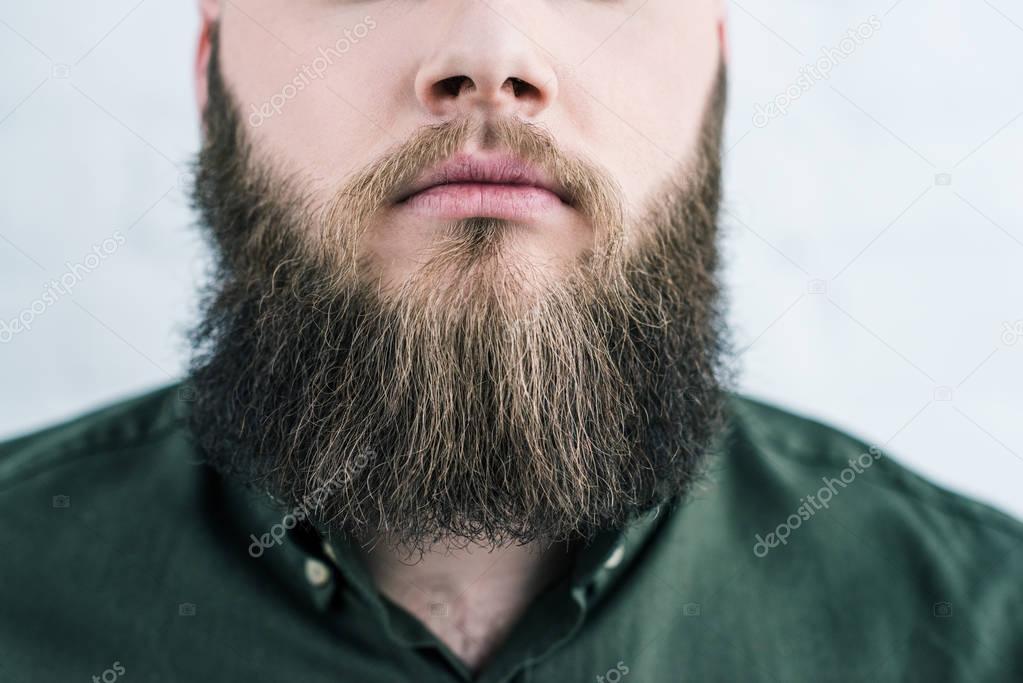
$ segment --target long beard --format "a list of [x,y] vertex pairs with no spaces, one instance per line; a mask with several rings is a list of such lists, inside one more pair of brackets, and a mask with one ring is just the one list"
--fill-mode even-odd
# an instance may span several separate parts
[[[190,376],[195,395],[191,425],[208,462],[224,473],[266,491],[290,508],[315,500],[311,517],[322,529],[417,549],[453,539],[489,544],[588,537],[689,490],[722,419],[724,338],[717,284],[716,215],[719,185],[718,152],[724,91],[723,74],[707,115],[697,161],[683,180],[673,179],[638,229],[640,237],[626,250],[613,218],[613,192],[595,192],[589,205],[606,219],[596,247],[556,276],[542,280],[507,256],[515,230],[500,220],[473,219],[456,223],[431,246],[424,265],[397,289],[383,289],[356,250],[362,188],[380,183],[379,165],[350,185],[329,210],[313,211],[314,202],[256,158],[213,62],[206,142],[198,160],[195,200],[218,256],[218,270],[206,293],[202,322],[193,333],[194,353]],[[554,144],[542,137],[526,136],[550,154]],[[582,187],[608,187],[591,177]]]

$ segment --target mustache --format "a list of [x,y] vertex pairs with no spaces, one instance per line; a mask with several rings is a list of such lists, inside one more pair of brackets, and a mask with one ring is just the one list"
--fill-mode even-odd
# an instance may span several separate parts
[[[467,116],[417,128],[407,137],[344,179],[327,199],[310,196],[307,179],[300,173],[275,174],[272,158],[264,156],[248,133],[237,99],[220,73],[218,51],[214,49],[208,71],[209,101],[203,115],[204,143],[196,164],[196,182],[192,199],[209,227],[225,268],[247,270],[259,265],[273,273],[280,264],[265,261],[267,254],[276,253],[286,260],[310,260],[337,272],[358,270],[360,241],[375,218],[418,178],[474,143],[484,151],[499,151],[535,167],[566,192],[572,207],[587,219],[594,231],[593,261],[616,256],[624,240],[624,199],[615,177],[600,165],[582,155],[565,152],[545,126],[513,117],[487,118]],[[296,214],[306,217],[302,238],[282,229]],[[203,196],[211,187],[230,185],[231,193]]]
[[357,255],[359,240],[375,216],[394,202],[415,180],[475,142],[483,149],[507,153],[539,169],[567,193],[573,208],[583,214],[594,228],[597,253],[609,255],[620,247],[623,235],[624,205],[620,188],[611,175],[596,163],[582,156],[562,151],[549,131],[539,125],[514,118],[488,119],[463,118],[420,128],[408,138],[350,177],[323,209],[320,222],[323,231],[318,242],[324,245],[337,245],[340,252],[333,255],[333,260]]

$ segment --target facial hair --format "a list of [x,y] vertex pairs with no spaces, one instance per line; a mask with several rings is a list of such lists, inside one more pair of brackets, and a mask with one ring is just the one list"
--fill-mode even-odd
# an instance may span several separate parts
[[[694,161],[679,169],[642,219],[627,227],[617,186],[599,166],[562,152],[543,128],[516,120],[477,122],[460,120],[424,128],[355,175],[328,201],[314,199],[299,177],[282,174],[256,151],[213,57],[203,147],[198,157],[194,201],[217,262],[204,294],[201,321],[193,333],[191,429],[206,461],[226,476],[271,494],[284,508],[304,507],[320,531],[417,550],[443,542],[495,545],[576,539],[624,525],[636,515],[689,491],[722,421],[725,343],[717,275],[716,215],[719,198],[720,133],[725,90],[723,69],[707,109]],[[428,247],[422,266],[396,287],[384,287],[359,243],[377,213],[404,184],[472,139],[509,151],[543,168],[569,192],[573,206],[589,219],[595,233],[594,246],[554,276],[540,274],[509,254],[514,225],[479,217],[453,223]]]

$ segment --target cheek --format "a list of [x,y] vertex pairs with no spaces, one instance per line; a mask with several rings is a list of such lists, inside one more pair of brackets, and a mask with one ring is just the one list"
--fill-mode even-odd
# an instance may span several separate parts
[[[387,98],[379,83],[400,81],[397,73],[382,74],[381,64],[393,71],[401,69],[406,58],[387,44],[394,37],[384,35],[393,23],[361,10],[322,16],[316,21],[302,14],[301,8],[313,3],[296,3],[296,13],[280,17],[280,3],[263,1],[246,3],[245,14],[227,8],[220,29],[220,57],[222,74],[237,103],[246,134],[261,155],[271,160],[284,173],[299,174],[308,189],[316,195],[328,197],[343,179],[408,134],[391,129],[383,102]],[[273,36],[264,26],[273,26]]]
[[590,103],[595,131],[591,152],[612,171],[621,184],[633,218],[645,209],[647,202],[670,176],[692,160],[708,100],[715,84],[720,56],[717,16],[706,3],[681,3],[676,0],[651,0],[576,71],[578,82]]

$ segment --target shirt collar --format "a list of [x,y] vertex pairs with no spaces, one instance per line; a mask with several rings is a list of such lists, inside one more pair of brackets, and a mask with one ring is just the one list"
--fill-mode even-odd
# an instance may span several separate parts
[[237,537],[253,561],[265,564],[267,576],[271,577],[301,602],[319,611],[327,610],[339,585],[335,563],[327,555],[319,535],[298,510],[292,511],[282,506],[267,494],[256,491],[214,474],[224,510],[235,524]]
[[[293,592],[304,596],[306,602],[319,610],[327,610],[337,589],[344,583],[369,598],[378,592],[350,540],[345,536],[324,537],[298,514],[281,507],[270,496],[240,486],[228,480],[220,479],[224,504],[235,517],[240,528],[239,541],[245,543],[253,561],[266,563],[268,570],[283,579]],[[662,505],[638,516],[621,529],[609,529],[599,533],[578,552],[570,576],[569,585],[581,607],[588,608],[604,597],[633,562],[663,520]]]
[[589,608],[605,597],[629,568],[663,522],[666,515],[664,510],[671,508],[669,503],[665,503],[635,517],[621,529],[609,529],[598,534],[591,543],[582,548],[576,560],[570,583],[574,594],[578,593],[583,608]]

